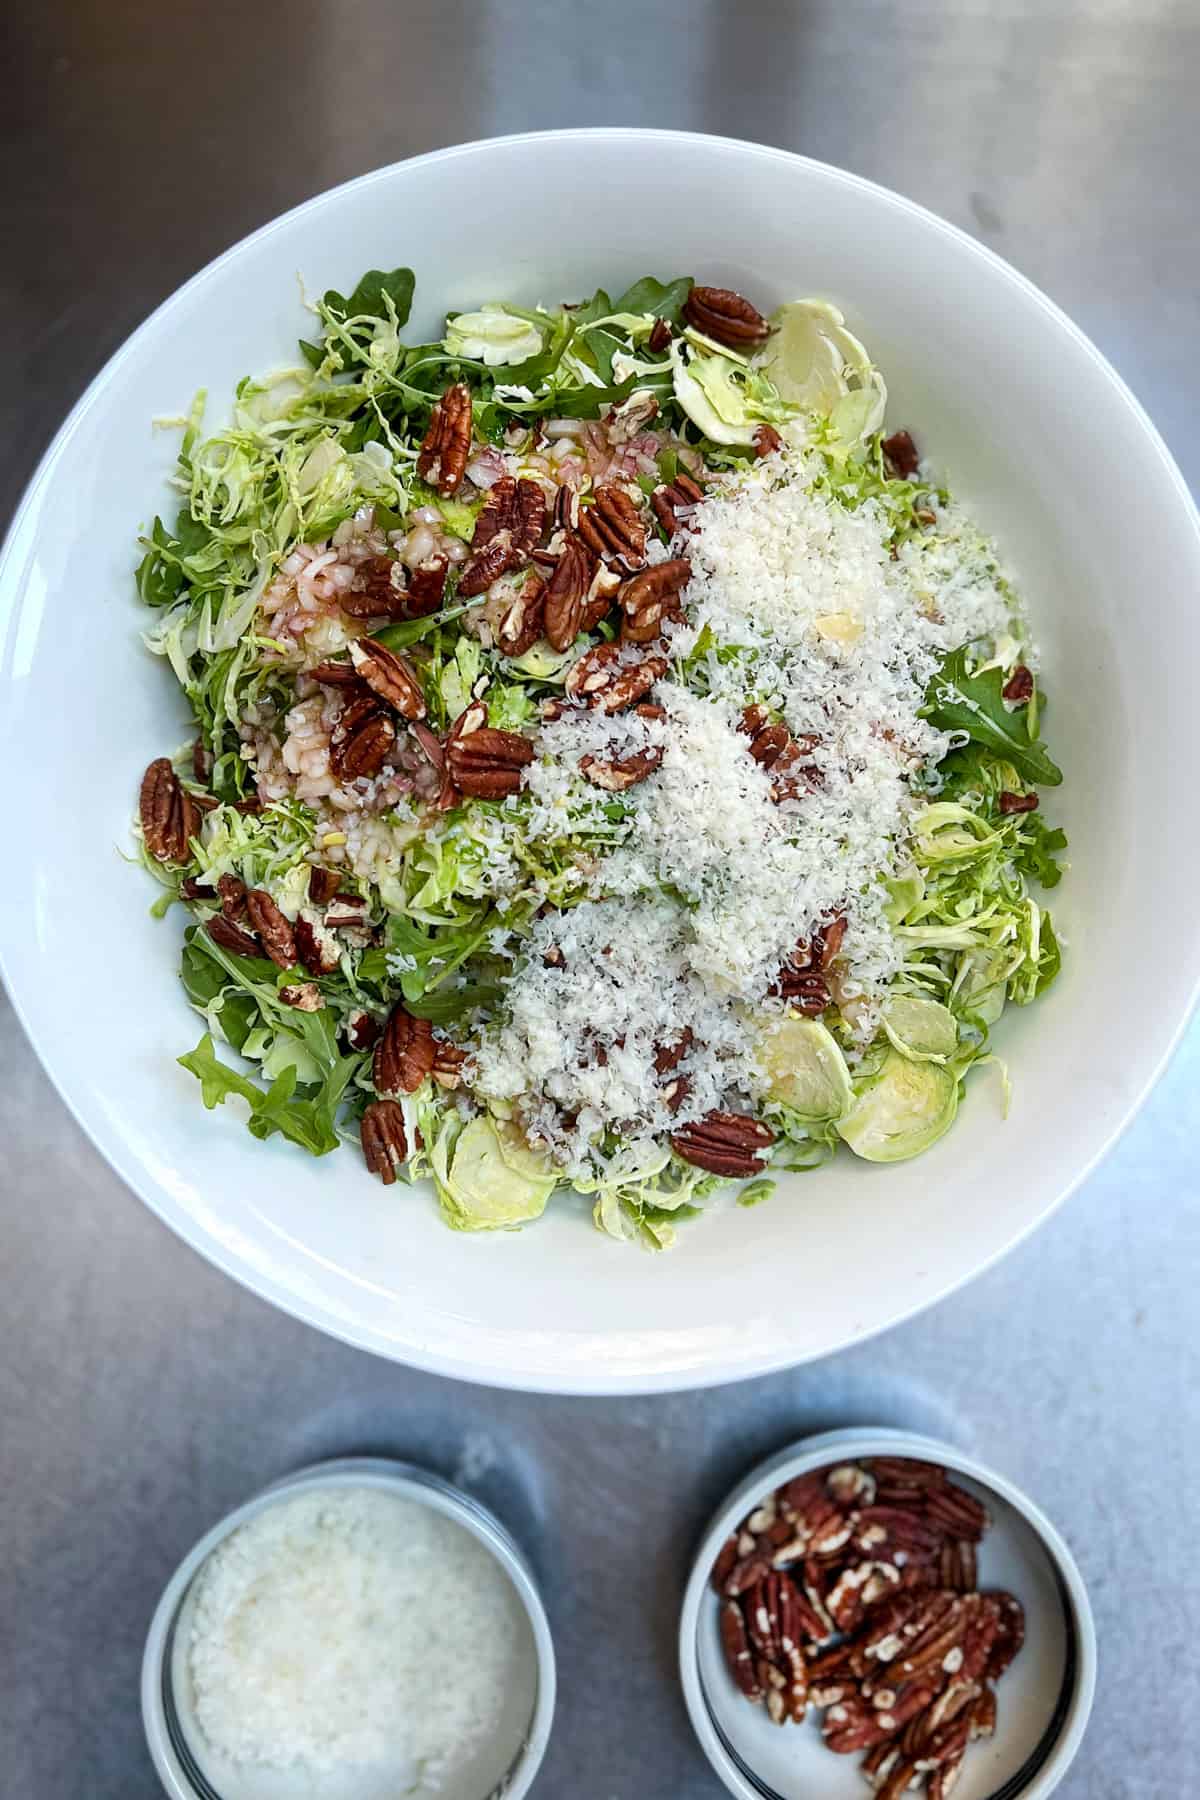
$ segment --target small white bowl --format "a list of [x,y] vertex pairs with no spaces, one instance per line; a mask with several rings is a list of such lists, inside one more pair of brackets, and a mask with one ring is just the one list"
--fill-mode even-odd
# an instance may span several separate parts
[[998,1724],[994,1738],[971,1746],[955,1789],[955,1800],[1044,1800],[1059,1786],[1079,1747],[1092,1705],[1096,1675],[1096,1638],[1089,1602],[1076,1563],[1061,1536],[1040,1510],[1008,1481],[945,1443],[891,1429],[854,1429],[827,1432],[798,1442],[757,1466],[727,1498],[705,1532],[686,1588],[680,1626],[680,1666],[685,1697],[692,1724],[710,1762],[730,1792],[745,1800],[861,1800],[865,1790],[858,1757],[834,1755],[824,1747],[812,1714],[801,1728],[775,1726],[736,1690],[727,1670],[718,1635],[718,1602],[708,1579],[717,1556],[731,1531],[767,1494],[796,1477],[827,1465],[874,1455],[909,1457],[941,1465],[987,1505],[993,1523],[979,1551],[979,1586],[1007,1588],[1022,1602],[1026,1615],[1026,1644],[998,1686]]
[[445,1800],[515,1800],[527,1793],[542,1762],[551,1729],[556,1693],[556,1664],[550,1628],[532,1571],[521,1551],[497,1518],[476,1501],[427,1471],[396,1460],[372,1458],[347,1458],[314,1465],[273,1483],[215,1525],[185,1557],[162,1594],[151,1623],[143,1659],[141,1689],[143,1721],[150,1752],[165,1791],[174,1800],[224,1800],[198,1766],[181,1722],[174,1694],[175,1635],[195,1578],[214,1550],[241,1526],[279,1501],[317,1490],[375,1488],[431,1508],[461,1526],[491,1553],[511,1582],[527,1619],[530,1632],[527,1694],[512,1693],[499,1733],[465,1772],[440,1790]]

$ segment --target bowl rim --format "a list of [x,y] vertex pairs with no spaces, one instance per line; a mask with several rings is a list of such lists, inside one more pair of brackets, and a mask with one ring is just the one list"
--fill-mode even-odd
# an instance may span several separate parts
[[[608,1395],[679,1391],[748,1379],[833,1355],[912,1319],[996,1265],[1043,1225],[1098,1167],[1133,1121],[1170,1062],[1200,1001],[1199,976],[1140,1084],[1113,1126],[1080,1167],[1013,1236],[965,1276],[949,1275],[913,1299],[899,1298],[893,1311],[866,1329],[852,1325],[820,1350],[800,1353],[786,1343],[777,1352],[752,1354],[730,1367],[709,1354],[661,1373],[653,1368],[612,1371],[599,1359],[594,1376],[573,1366],[560,1377],[553,1368],[495,1368],[486,1360],[416,1341],[401,1342],[345,1320],[331,1306],[305,1298],[273,1274],[239,1265],[232,1250],[212,1237],[193,1216],[179,1209],[99,1117],[88,1118],[59,1075],[47,1032],[36,1028],[18,982],[20,947],[15,937],[6,950],[3,913],[0,909],[0,975],[18,1020],[59,1096],[96,1150],[139,1199],[196,1253],[256,1295],[339,1341],[429,1372],[518,1391]],[[201,267],[147,315],[88,384],[45,450],[14,511],[0,550],[0,693],[5,688],[4,647],[10,637],[8,623],[21,592],[20,563],[27,524],[69,441],[126,362],[136,356],[144,340],[207,282],[251,245],[259,245],[341,195],[390,180],[399,170],[426,168],[485,150],[524,144],[623,142],[703,146],[804,167],[849,190],[884,199],[901,213],[942,235],[1007,281],[1070,338],[1112,390],[1155,458],[1200,549],[1200,511],[1164,439],[1128,385],[1077,324],[1024,274],[965,230],[880,183],[785,148],[717,134],[622,126],[590,126],[508,134],[444,147],[380,166],[320,191],[248,233]]]
[[678,1640],[680,1676],[690,1723],[714,1771],[737,1800],[762,1800],[761,1791],[744,1778],[717,1731],[704,1697],[697,1646],[702,1608],[709,1593],[709,1577],[715,1557],[734,1526],[763,1495],[788,1480],[834,1461],[849,1460],[882,1452],[937,1462],[998,1495],[1033,1528],[1061,1581],[1072,1614],[1076,1653],[1074,1680],[1062,1725],[1050,1752],[1030,1781],[1019,1789],[1019,1800],[1047,1800],[1064,1778],[1078,1752],[1092,1710],[1097,1676],[1097,1640],[1090,1600],[1075,1558],[1061,1534],[1040,1507],[1003,1475],[953,1445],[925,1435],[889,1427],[847,1427],[797,1439],[757,1464],[727,1495],[705,1527],[691,1565],[681,1607]]
[[161,1592],[148,1630],[141,1665],[140,1694],[144,1733],[156,1772],[169,1800],[198,1800],[197,1790],[182,1766],[173,1743],[164,1698],[167,1660],[172,1650],[174,1628],[192,1581],[217,1547],[244,1524],[282,1500],[313,1492],[366,1487],[397,1494],[442,1514],[467,1530],[492,1556],[510,1580],[530,1624],[534,1645],[537,1679],[534,1707],[523,1743],[497,1789],[508,1800],[522,1800],[538,1773],[549,1741],[556,1704],[557,1676],[553,1637],[536,1578],[523,1550],[497,1516],[478,1500],[430,1470],[403,1460],[371,1456],[350,1456],[310,1464],[270,1482],[211,1526],[183,1557]]

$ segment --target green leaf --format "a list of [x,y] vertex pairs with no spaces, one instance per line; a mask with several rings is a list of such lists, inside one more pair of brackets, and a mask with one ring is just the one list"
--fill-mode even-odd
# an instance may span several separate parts
[[1069,846],[1066,834],[1059,828],[1050,827],[1038,812],[1020,815],[1016,854],[1014,860],[1016,867],[1028,877],[1035,879],[1046,889],[1055,887],[1061,881],[1063,870],[1056,858]]
[[692,277],[682,277],[665,284],[650,276],[646,276],[633,284],[608,310],[613,313],[651,313],[676,326],[680,321],[683,307],[694,284]]
[[265,1139],[277,1132],[315,1156],[337,1149],[339,1142],[326,1108],[308,1100],[295,1099],[296,1069],[285,1069],[267,1090],[218,1060],[210,1032],[204,1034],[194,1050],[178,1059],[180,1065],[200,1079],[203,1103],[210,1111],[234,1094],[247,1102],[250,1108],[248,1128],[254,1136]]
[[300,338],[298,342],[298,347],[309,366],[315,370],[320,366],[324,359],[325,353],[322,347]]
[[930,682],[922,712],[939,730],[965,732],[971,740],[994,750],[1007,759],[1025,781],[1039,785],[1059,785],[1063,775],[1041,744],[1030,736],[1027,707],[1009,710],[1001,696],[1005,678],[1002,669],[992,668],[974,675],[967,673],[967,650],[963,647],[949,654]]
[[597,290],[590,300],[570,310],[569,314],[572,324],[578,328],[586,326],[602,318],[611,316],[615,309],[607,292],[601,288]]
[[411,269],[399,268],[386,273],[373,268],[364,274],[348,298],[331,289],[324,296],[324,305],[329,309],[339,311],[345,318],[366,317],[385,319],[390,317],[383,296],[388,294],[395,310],[397,327],[404,327],[409,317],[415,285],[415,276]]

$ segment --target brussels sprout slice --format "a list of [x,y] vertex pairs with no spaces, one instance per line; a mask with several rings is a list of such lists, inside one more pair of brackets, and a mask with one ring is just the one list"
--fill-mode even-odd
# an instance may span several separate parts
[[701,432],[713,442],[730,446],[753,446],[756,432],[765,420],[789,417],[790,409],[781,405],[773,385],[739,358],[716,353],[700,353],[694,344],[685,347],[676,339],[670,350],[674,389],[679,405]]
[[488,302],[479,311],[459,313],[449,322],[443,344],[448,355],[484,362],[489,368],[519,363],[540,353],[543,346],[543,333],[527,318],[511,312],[501,303]]
[[952,1013],[940,1003],[929,998],[915,995],[898,995],[889,1002],[883,1020],[885,1033],[894,1047],[910,1059],[920,1061],[942,1061],[955,1053],[958,1041],[957,1023]]
[[440,1197],[449,1223],[462,1230],[488,1230],[525,1222],[540,1216],[556,1184],[556,1175],[547,1171],[544,1161],[524,1145],[513,1127],[482,1116],[471,1121],[457,1139],[444,1181],[439,1183]]
[[941,1064],[914,1061],[892,1049],[872,1081],[857,1098],[849,1114],[837,1124],[838,1133],[855,1154],[868,1161],[886,1163],[908,1159],[926,1150],[948,1130],[954,1119],[958,1101],[958,1078]]
[[919,861],[928,864],[972,857],[981,854],[998,841],[998,835],[985,820],[962,805],[950,802],[935,802],[922,807],[913,815],[911,823],[914,852]]
[[850,1108],[854,1097],[848,1068],[835,1038],[817,1019],[787,1017],[767,1028],[761,1043],[759,1060],[769,1082],[769,1097],[785,1105],[805,1122],[826,1122],[841,1117]]
[[866,439],[882,426],[886,402],[886,387],[862,343],[846,329],[843,315],[835,305],[815,299],[803,299],[780,307],[772,317],[774,332],[756,363],[769,377],[782,398],[809,412],[830,418],[835,441],[849,447]]
[[919,871],[914,869],[904,875],[886,879],[883,886],[891,897],[884,909],[884,914],[888,922],[893,925],[901,924],[923,898],[925,893],[925,880]]
[[510,659],[509,667],[533,679],[549,682],[556,680],[574,660],[575,652],[574,646],[564,653],[556,652],[546,639],[540,639],[523,655]]
[[970,1014],[988,1026],[995,1024],[1002,1014],[1006,1000],[1007,978],[1013,963],[1013,957],[1005,952],[980,950],[969,954],[965,959],[966,968],[958,984],[954,997],[961,1012]]

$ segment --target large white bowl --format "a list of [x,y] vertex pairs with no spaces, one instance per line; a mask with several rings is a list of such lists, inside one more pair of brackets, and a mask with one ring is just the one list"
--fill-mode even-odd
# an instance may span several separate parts
[[[1166,449],[1128,391],[1078,329],[1012,269],[954,228],[872,184],[776,150],[692,135],[608,130],[521,137],[451,149],[380,171],[307,203],[217,259],[150,318],[95,381],[53,444],[22,506],[0,566],[0,754],[7,813],[0,921],[4,973],[31,1039],[78,1120],[135,1191],[197,1249],[261,1294],[323,1329],[388,1356],[493,1384],[582,1392],[640,1391],[733,1379],[822,1355],[902,1318],[976,1274],[1045,1218],[1113,1142],[1161,1069],[1187,1016],[1200,974],[1200,845],[1193,827],[1200,772],[1194,681],[1200,662],[1200,522]],[[224,397],[241,375],[291,360],[303,323],[295,281],[347,287],[366,266],[416,268],[415,337],[433,335],[444,310],[495,295],[554,301],[656,272],[736,285],[763,307],[810,292],[836,297],[888,376],[892,421],[912,426],[1009,551],[1035,616],[1051,692],[1050,739],[1068,780],[1049,808],[1070,830],[1072,870],[1056,905],[1068,942],[1063,977],[1044,1003],[1006,1019],[999,1037],[1015,1083],[1008,1121],[989,1073],[978,1073],[953,1133],[918,1162],[877,1170],[846,1157],[830,1172],[791,1179],[767,1206],[722,1212],[686,1229],[672,1254],[653,1258],[603,1241],[571,1202],[521,1234],[469,1238],[445,1230],[426,1194],[376,1185],[349,1152],[316,1163],[278,1142],[257,1144],[228,1110],[210,1116],[175,1058],[198,1034],[173,972],[182,920],[152,921],[147,880],[120,860],[139,778],[147,761],[185,736],[184,712],[167,670],[142,652],[132,582],[134,530],[162,506],[176,442],[149,420],[181,409],[200,385]]]

